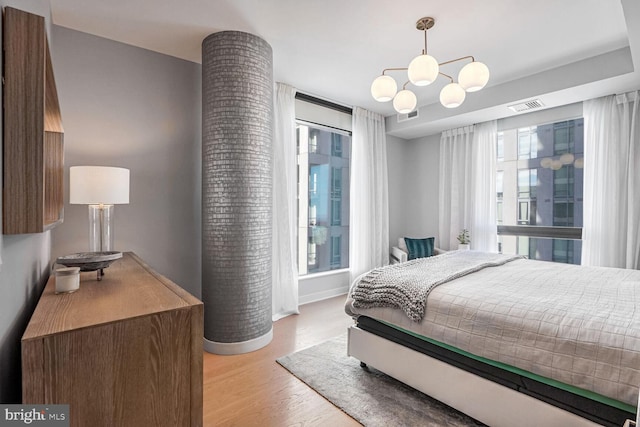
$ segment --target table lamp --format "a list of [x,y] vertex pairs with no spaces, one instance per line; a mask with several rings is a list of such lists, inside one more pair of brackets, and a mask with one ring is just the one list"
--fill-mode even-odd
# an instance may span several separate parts
[[105,252],[113,250],[114,234],[114,226],[113,221],[115,204],[129,204],[129,183],[130,171],[126,168],[95,166],[75,166],[70,168],[70,204],[87,204],[89,211],[89,252]]

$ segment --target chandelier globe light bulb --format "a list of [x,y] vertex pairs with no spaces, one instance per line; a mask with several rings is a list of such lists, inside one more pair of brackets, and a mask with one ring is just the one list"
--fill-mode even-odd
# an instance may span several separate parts
[[408,67],[408,77],[412,84],[419,86],[425,86],[430,84],[438,78],[439,70],[439,66],[437,60],[432,56],[426,54],[422,54],[414,58],[410,63]]
[[473,61],[462,68],[458,75],[458,82],[463,89],[468,92],[475,92],[481,90],[488,82],[490,74],[488,67],[484,63]]
[[409,90],[404,89],[403,91],[398,92],[393,100],[393,105],[396,111],[401,114],[406,114],[414,110],[417,104],[417,99],[415,94]]
[[381,75],[374,80],[371,86],[371,93],[374,99],[379,102],[385,102],[389,101],[393,99],[397,92],[397,86],[396,82],[392,77],[385,75]]
[[447,108],[455,108],[459,106],[464,102],[466,95],[465,91],[459,84],[455,83],[450,83],[441,90],[440,95],[440,100],[441,104]]

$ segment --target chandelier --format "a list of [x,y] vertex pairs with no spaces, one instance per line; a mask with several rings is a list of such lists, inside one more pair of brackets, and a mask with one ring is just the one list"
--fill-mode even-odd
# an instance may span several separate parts
[[[440,63],[434,57],[427,54],[427,30],[434,26],[435,20],[429,16],[417,20],[416,27],[419,31],[424,31],[424,48],[421,55],[414,58],[406,68],[388,68],[383,70],[381,75],[374,80],[371,86],[371,93],[374,99],[380,102],[385,102],[393,100],[393,106],[398,113],[405,114],[414,110],[417,103],[416,95],[405,87],[410,83],[416,86],[425,86],[431,84],[440,75],[449,79],[450,83],[443,87],[440,93],[440,103],[447,108],[456,108],[464,102],[467,92],[473,92],[481,90],[487,83],[489,79],[489,70],[486,65],[475,60],[474,56],[467,56]],[[457,84],[452,77],[440,71],[440,66],[464,60],[471,60],[471,62],[465,65],[458,74]],[[401,91],[397,91],[398,87],[396,81],[390,76],[384,74],[389,71],[407,71],[408,80],[403,86]]]

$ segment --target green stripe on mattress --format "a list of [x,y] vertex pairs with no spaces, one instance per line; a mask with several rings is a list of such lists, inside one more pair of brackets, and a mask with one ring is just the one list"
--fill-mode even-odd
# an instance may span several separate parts
[[610,398],[594,392],[577,387],[558,381],[503,363],[475,355],[455,347],[424,336],[418,334],[409,330],[404,329],[393,324],[377,319],[381,323],[422,340],[470,358],[511,372],[528,378],[572,393],[616,408],[635,414],[638,408],[617,400]]

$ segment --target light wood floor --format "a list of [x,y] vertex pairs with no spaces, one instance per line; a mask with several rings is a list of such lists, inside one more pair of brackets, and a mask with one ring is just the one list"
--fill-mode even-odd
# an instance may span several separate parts
[[212,426],[360,426],[357,422],[322,397],[275,362],[280,357],[319,343],[344,333],[353,320],[343,312],[345,295],[299,307],[301,314],[289,316],[274,323],[274,339],[268,346],[257,351],[241,355],[223,356],[204,353],[204,425]]

